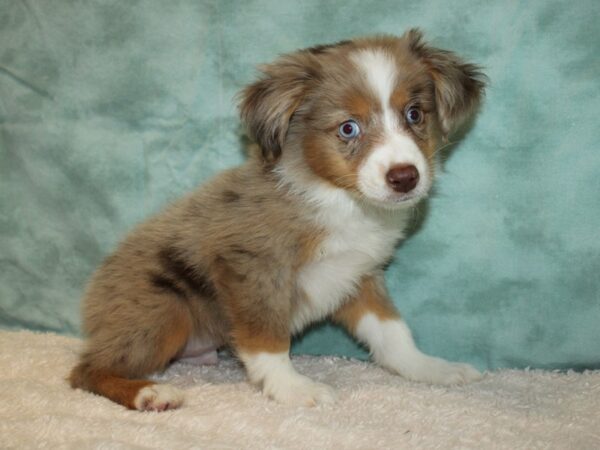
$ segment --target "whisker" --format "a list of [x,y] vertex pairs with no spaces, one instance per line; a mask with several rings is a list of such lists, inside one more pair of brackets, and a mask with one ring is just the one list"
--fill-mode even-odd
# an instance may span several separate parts
[[452,141],[445,144],[434,151],[427,159],[430,161],[442,150],[450,146],[451,145],[458,143],[460,141]]
[[340,182],[348,180],[346,179],[351,179],[355,177],[355,174],[348,174],[338,177],[337,177],[332,181],[336,182]]

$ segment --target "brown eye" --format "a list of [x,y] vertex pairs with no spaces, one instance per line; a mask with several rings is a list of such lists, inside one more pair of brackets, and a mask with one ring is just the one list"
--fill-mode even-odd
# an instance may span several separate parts
[[412,125],[417,125],[422,122],[423,117],[423,113],[416,107],[411,107],[406,111],[406,115],[405,116],[408,123]]

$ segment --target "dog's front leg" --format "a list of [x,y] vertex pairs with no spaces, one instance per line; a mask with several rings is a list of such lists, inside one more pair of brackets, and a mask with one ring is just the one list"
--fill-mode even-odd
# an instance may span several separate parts
[[[290,319],[292,283],[280,267],[269,268],[266,262],[260,270],[254,271],[248,267],[243,274],[237,273],[227,266],[219,273],[219,295],[224,302],[231,330],[231,345],[244,365],[249,379],[252,383],[262,387],[263,394],[281,403],[299,406],[310,406],[335,401],[334,391],[329,386],[316,382],[296,371],[289,357],[291,334]],[[277,274],[277,279],[270,279],[270,274]]]
[[279,322],[274,316],[267,316],[262,318],[263,323],[257,323],[257,317],[250,323],[243,317],[237,318],[233,326],[233,344],[240,359],[244,364],[249,379],[252,383],[262,387],[263,394],[281,403],[296,406],[314,406],[320,404],[333,402],[335,398],[333,390],[329,386],[316,382],[305,376],[298,373],[293,366],[289,357],[290,343],[290,332],[273,326]]
[[277,352],[253,349],[253,351],[239,349],[238,354],[246,368],[250,381],[258,385],[262,385],[262,390],[265,395],[281,403],[297,406],[314,406],[320,404],[333,402],[335,398],[334,392],[329,386],[316,382],[305,376],[298,373],[294,368],[289,357],[289,347],[284,350]]
[[412,380],[445,385],[459,384],[480,379],[482,375],[474,368],[466,364],[452,363],[442,359],[426,355],[417,348],[412,337],[410,330],[389,299],[381,276],[375,275],[363,279],[358,293],[341,307],[333,316],[333,320],[343,325],[355,336],[369,347],[373,358],[379,365]]

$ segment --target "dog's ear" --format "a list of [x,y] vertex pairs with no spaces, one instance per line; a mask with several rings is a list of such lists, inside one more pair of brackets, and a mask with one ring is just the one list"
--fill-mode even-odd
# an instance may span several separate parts
[[487,78],[478,66],[464,61],[455,54],[449,51],[431,47],[424,42],[422,33],[417,29],[412,29],[405,34],[411,52],[417,56],[425,65],[434,83],[436,107],[442,132],[445,138],[454,131],[472,115],[479,105],[483,96]]
[[281,57],[273,63],[259,67],[262,74],[260,79],[247,87],[240,93],[240,115],[247,128],[249,135],[259,144],[264,159],[268,161],[276,160],[280,156],[282,148],[292,116],[301,104],[318,73],[318,61],[314,55],[306,51],[302,51],[297,53]]

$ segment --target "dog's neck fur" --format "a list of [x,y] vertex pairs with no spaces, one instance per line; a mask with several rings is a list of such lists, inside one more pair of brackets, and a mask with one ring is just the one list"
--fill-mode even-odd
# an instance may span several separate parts
[[274,171],[279,179],[278,188],[299,201],[311,211],[315,225],[322,229],[326,236],[313,259],[303,267],[298,277],[299,286],[306,295],[308,301],[298,306],[292,321],[294,331],[299,331],[307,324],[324,318],[338,308],[342,301],[352,295],[363,277],[380,269],[392,256],[396,245],[402,237],[410,218],[410,209],[387,210],[370,205],[357,199],[347,191],[333,186],[312,173],[298,152],[285,152]]
[[336,187],[312,172],[300,154],[300,149],[291,149],[285,151],[275,167],[274,171],[278,179],[278,188],[286,191],[314,211],[316,222],[328,230],[337,231],[363,225],[365,221],[372,226],[376,226],[388,236],[395,243],[404,237],[403,233],[410,220],[412,207],[390,209],[379,207],[357,197],[344,189]]

